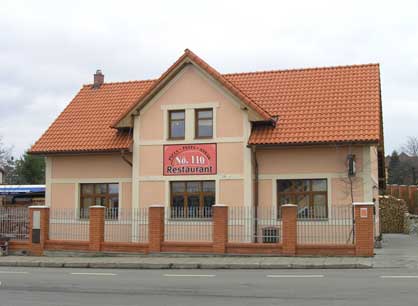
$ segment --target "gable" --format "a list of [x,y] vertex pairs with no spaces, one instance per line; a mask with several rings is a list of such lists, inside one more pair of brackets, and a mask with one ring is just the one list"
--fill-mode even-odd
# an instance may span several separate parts
[[177,109],[192,110],[202,108],[213,108],[214,112],[215,136],[222,137],[241,137],[243,134],[244,105],[237,101],[215,82],[210,79],[193,65],[187,65],[167,84],[159,92],[151,101],[139,111],[140,117],[140,136],[141,140],[146,140],[167,139],[166,131],[168,124],[166,116],[169,110]]

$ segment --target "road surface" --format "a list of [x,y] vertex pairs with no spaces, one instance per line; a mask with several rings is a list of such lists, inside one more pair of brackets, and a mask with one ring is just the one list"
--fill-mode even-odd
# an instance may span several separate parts
[[134,270],[27,268],[0,267],[0,306],[92,305],[96,306],[119,305],[174,306],[197,305],[201,306],[212,305],[300,305],[319,306],[334,305],[388,305],[392,306],[411,305],[418,306],[418,270],[392,269],[342,270]]

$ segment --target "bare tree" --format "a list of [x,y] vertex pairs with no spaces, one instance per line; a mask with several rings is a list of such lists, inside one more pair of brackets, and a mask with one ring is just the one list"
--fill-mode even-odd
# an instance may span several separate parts
[[402,151],[409,155],[410,156],[418,157],[418,137],[414,136],[409,136],[411,137],[408,137],[407,141],[403,147],[402,146]]

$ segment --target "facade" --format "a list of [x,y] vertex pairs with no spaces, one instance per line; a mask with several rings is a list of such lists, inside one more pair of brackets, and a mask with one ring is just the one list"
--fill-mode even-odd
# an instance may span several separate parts
[[335,207],[350,205],[355,202],[378,202],[379,182],[384,181],[383,142],[379,65],[374,64],[337,67],[230,74],[220,74],[191,51],[187,50],[158,80],[105,83],[100,70],[95,74],[94,83],[83,87],[73,100],[31,149],[31,154],[43,154],[46,159],[46,205],[52,208],[73,209],[79,218],[83,218],[83,210],[95,205],[103,205],[113,212],[110,219],[116,219],[125,213],[159,204],[166,208],[166,222],[186,221],[204,222],[212,218],[211,206],[215,204],[223,204],[230,207],[265,208],[280,219],[280,206],[287,204],[296,204],[298,216],[306,217],[313,222],[332,219]]

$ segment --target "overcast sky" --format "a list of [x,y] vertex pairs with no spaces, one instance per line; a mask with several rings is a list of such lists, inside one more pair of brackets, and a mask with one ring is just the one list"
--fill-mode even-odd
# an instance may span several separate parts
[[189,48],[222,73],[231,72],[372,63],[381,63],[382,91],[386,153],[399,148],[407,136],[418,135],[418,1],[289,1],[242,1],[103,1],[16,1],[1,0],[0,5],[0,133],[5,143],[14,147],[14,155],[18,156],[35,142],[85,83],[91,83],[94,71],[99,68],[103,70],[106,82],[156,78],[181,55],[185,48]]

